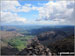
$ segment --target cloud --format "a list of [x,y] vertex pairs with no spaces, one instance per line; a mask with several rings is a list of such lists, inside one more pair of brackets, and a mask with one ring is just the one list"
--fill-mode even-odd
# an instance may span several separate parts
[[43,7],[39,7],[37,10],[39,11],[39,17],[36,21],[46,20],[44,21],[50,20],[50,23],[52,21],[56,22],[54,21],[59,21],[59,24],[75,24],[74,20],[75,21],[74,17],[75,19],[75,16],[73,16],[75,13],[75,7],[74,9],[75,2],[73,1],[63,1],[51,2],[51,1],[43,5]]
[[25,24],[27,22],[26,18],[19,17],[16,13],[6,12],[1,12],[1,23],[4,24],[14,24],[12,23],[19,24]]
[[32,4],[26,4],[24,5],[19,8],[18,7],[18,12],[28,12],[32,10],[31,5]]
[[29,4],[26,4],[22,6],[23,5],[20,5],[18,1],[12,1],[8,0],[10,1],[1,1],[0,8],[1,6],[1,11],[5,11],[16,12],[28,12],[32,10],[31,6],[33,5]]
[[[10,1],[1,1],[0,8],[1,6],[1,13],[0,11],[1,15],[1,24],[16,24],[20,25],[21,24],[25,24],[27,21],[27,19],[22,17],[18,16],[17,12],[22,11],[20,10],[21,8],[20,9],[21,5],[17,2],[19,1],[12,1],[8,0]],[[28,6],[30,6],[29,4]],[[26,6],[27,6],[27,5],[26,4]]]
[[1,6],[1,11],[17,11],[17,8],[15,7],[20,6],[22,6],[17,2],[19,1],[1,1],[0,8]]
[[34,20],[36,21],[32,20],[33,25],[34,24],[69,24],[74,25],[75,23],[75,15],[74,17],[75,13],[75,7],[74,9],[75,2],[73,1],[60,1],[54,2],[50,1],[47,3],[42,3],[44,4],[40,3],[39,6],[40,7],[31,4],[20,5],[18,1],[1,1],[1,6],[0,4],[1,10],[1,22],[6,23],[12,23],[17,24],[15,23],[19,24],[22,23],[20,24],[31,23],[31,22],[26,19],[28,18],[24,18],[20,16],[18,16],[18,12],[24,12],[29,13],[30,11],[34,11],[35,13],[35,10],[39,12],[40,13],[36,15],[39,15],[37,19]]
[[38,24],[43,25],[49,25],[47,24],[56,25],[60,23],[57,21],[52,21],[46,20],[48,21],[42,20],[40,21],[28,21],[27,24],[36,24],[40,25]]

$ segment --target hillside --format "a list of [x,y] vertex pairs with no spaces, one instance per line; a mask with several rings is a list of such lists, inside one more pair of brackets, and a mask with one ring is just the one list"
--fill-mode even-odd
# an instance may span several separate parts
[[[30,44],[27,45],[27,47],[20,51],[19,51],[16,48],[4,47],[1,49],[2,50],[2,54],[8,54],[9,56],[10,54],[16,54],[16,55],[51,55],[51,53],[55,53],[58,54],[58,52],[73,52],[74,51],[74,35],[71,36],[68,36],[68,37],[64,37],[63,38],[61,36],[63,36],[62,34],[57,34],[57,32],[53,32],[52,30],[51,32],[45,32],[43,33],[34,38],[34,39],[31,40]],[[57,37],[58,35],[60,36],[60,39],[58,40],[58,37]],[[8,51],[8,52],[5,52],[5,51]],[[55,37],[53,38],[54,35]],[[51,40],[53,40],[52,42]],[[56,41],[54,41],[55,39]],[[56,35],[56,36],[55,35]],[[64,35],[65,36],[65,35]],[[57,39],[57,40],[56,39]],[[12,51],[11,51],[12,50]],[[9,52],[9,53],[8,53]]]
[[54,41],[56,42],[50,43],[48,45],[48,49],[49,47],[52,51],[53,52],[57,52],[55,53],[60,52],[74,52],[74,35],[73,35],[71,36],[70,36],[66,38],[60,40]]
[[[8,43],[10,39],[15,39],[13,38],[18,37],[23,36],[23,35],[14,31],[0,31],[0,37],[1,37],[0,41],[1,39],[0,44],[0,49],[4,47],[8,47],[9,45]],[[10,45],[10,46],[11,46],[12,45]]]
[[48,44],[55,41],[60,40],[67,37],[67,34],[63,31],[49,31],[47,32],[42,33],[38,35],[37,36],[38,40],[43,44],[47,46],[47,42]]
[[18,36],[25,36],[21,34],[16,32],[17,31],[0,31],[1,40],[2,39],[8,39]]
[[60,33],[53,31],[49,31],[51,32],[46,32],[41,34],[37,36],[37,38],[41,44],[42,44],[50,49],[51,51],[56,53],[61,52],[74,52],[74,35],[66,36],[67,35],[62,32]]
[[[13,56],[14,54],[19,55],[17,54],[24,55],[22,54],[27,55],[29,55],[34,54],[35,56],[35,53],[39,55],[40,54],[46,53],[44,54],[45,55],[51,53],[57,53],[58,55],[58,52],[73,52],[74,50],[74,27],[70,26],[65,26],[55,27],[51,27],[47,26],[49,27],[44,27],[38,28],[40,27],[36,28],[38,27],[31,27],[34,29],[26,29],[28,30],[24,29],[24,27],[19,29],[18,31],[18,26],[15,31],[14,28],[10,27],[6,28],[8,29],[5,28],[1,31],[0,32],[1,36],[0,34],[1,38],[1,43],[0,41],[1,49],[2,52],[0,53],[3,55],[7,55],[5,54],[10,55],[12,54]],[[47,50],[48,48],[49,52],[48,51],[46,52],[46,48]],[[42,48],[42,52],[41,50]]]

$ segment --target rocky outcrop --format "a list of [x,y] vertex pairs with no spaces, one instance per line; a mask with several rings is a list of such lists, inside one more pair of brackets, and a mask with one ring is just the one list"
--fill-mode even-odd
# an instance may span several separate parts
[[47,56],[45,55],[50,56],[51,56],[51,54],[50,50],[42,45],[37,41],[32,40],[32,43],[31,44],[26,47],[28,48],[26,48],[22,51],[17,54],[20,55],[42,55]]

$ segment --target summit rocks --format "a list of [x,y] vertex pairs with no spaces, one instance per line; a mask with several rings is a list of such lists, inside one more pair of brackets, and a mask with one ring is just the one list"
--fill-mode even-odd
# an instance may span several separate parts
[[45,47],[37,41],[33,40],[32,39],[32,43],[29,45],[28,46],[28,47],[23,50],[17,54],[20,55],[36,55],[34,56],[38,55],[42,55],[44,56],[48,55],[46,56],[51,56],[51,51],[46,47]]

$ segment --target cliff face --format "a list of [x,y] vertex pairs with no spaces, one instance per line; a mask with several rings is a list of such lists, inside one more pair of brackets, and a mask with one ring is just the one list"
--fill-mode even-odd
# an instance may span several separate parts
[[27,45],[29,46],[22,51],[17,54],[19,55],[46,55],[51,56],[51,51],[47,48],[42,45],[37,41],[32,40],[32,43],[29,45]]

